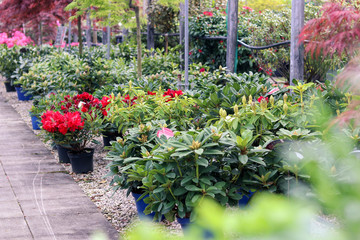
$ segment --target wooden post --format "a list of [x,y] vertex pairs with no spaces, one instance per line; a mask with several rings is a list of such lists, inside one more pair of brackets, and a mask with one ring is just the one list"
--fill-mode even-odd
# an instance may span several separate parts
[[238,0],[229,0],[228,3],[228,13],[227,34],[227,47],[226,62],[227,70],[230,72],[234,72],[235,68],[235,60],[237,48],[237,43],[238,11]]
[[90,10],[88,10],[86,14],[86,20],[87,26],[86,35],[86,39],[88,47],[90,50],[91,44],[91,23],[90,14]]
[[183,60],[184,62],[184,53],[183,48],[184,44],[185,32],[185,25],[184,21],[185,17],[185,7],[184,3],[180,3],[180,9],[179,18],[180,22],[179,31],[179,44],[183,47],[181,48],[180,49],[180,57],[181,69],[184,69]]
[[301,31],[304,25],[304,4],[305,6],[304,0],[297,0],[292,2],[292,7],[291,30],[291,38],[290,61],[290,84],[293,85],[292,80],[295,79],[300,80],[304,80],[304,48],[303,44],[300,44],[298,38]]
[[155,48],[154,35],[154,26],[152,22],[151,21],[150,17],[148,13],[148,9],[149,9],[151,4],[151,0],[147,0],[147,21],[148,19],[147,26],[147,49],[153,49]]

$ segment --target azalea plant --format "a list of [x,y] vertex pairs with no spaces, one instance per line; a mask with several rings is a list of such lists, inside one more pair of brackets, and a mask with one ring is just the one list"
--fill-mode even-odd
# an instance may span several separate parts
[[103,128],[103,119],[102,115],[104,110],[100,100],[85,92],[83,93],[72,96],[68,95],[56,105],[51,105],[49,110],[42,114],[41,119],[42,127],[48,140],[52,140],[57,144],[76,152],[80,152],[84,150],[89,142],[96,136],[99,135]]

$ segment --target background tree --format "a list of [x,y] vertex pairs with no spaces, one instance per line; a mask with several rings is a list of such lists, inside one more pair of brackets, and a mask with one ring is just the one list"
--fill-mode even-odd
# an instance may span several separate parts
[[1,25],[0,31],[9,32],[14,29],[23,29],[29,32],[34,40],[38,36],[40,44],[42,41],[42,34],[43,32],[47,40],[54,39],[56,32],[56,22],[64,23],[68,18],[69,13],[64,11],[64,7],[72,1],[70,0],[38,0],[40,1],[32,0],[5,0],[0,3],[0,15],[3,17],[0,19]]
[[[93,19],[98,19],[100,24],[113,26],[121,23],[124,27],[128,27],[136,25],[137,33],[137,70],[138,78],[141,78],[142,74],[141,63],[142,56],[141,47],[141,22],[146,22],[146,18],[143,16],[142,12],[143,2],[136,0],[137,1],[128,0],[73,0],[66,8],[66,10],[76,10],[76,14],[72,18],[78,17],[84,15],[88,10],[90,13],[90,17]],[[159,0],[158,3],[169,6],[175,6],[179,4],[179,0]],[[133,21],[135,16],[135,22]]]

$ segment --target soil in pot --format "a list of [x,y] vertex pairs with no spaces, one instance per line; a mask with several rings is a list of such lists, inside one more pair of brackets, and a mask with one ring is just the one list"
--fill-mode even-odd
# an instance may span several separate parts
[[68,155],[69,149],[65,148],[64,147],[60,145],[56,145],[57,151],[58,149],[59,162],[62,163],[70,163],[70,160]]
[[77,174],[82,173],[87,173],[93,171],[93,161],[94,149],[86,148],[84,151],[80,152],[75,152],[69,151],[68,154],[72,167],[72,171]]

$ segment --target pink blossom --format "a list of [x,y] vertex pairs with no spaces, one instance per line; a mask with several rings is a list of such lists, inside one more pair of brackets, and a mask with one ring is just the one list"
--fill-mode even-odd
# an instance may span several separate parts
[[169,138],[174,136],[174,134],[172,130],[168,128],[163,128],[157,132],[157,137],[160,138],[163,134],[168,140]]
[[270,95],[280,90],[279,89],[278,87],[277,87],[273,89],[266,94],[269,95]]
[[79,46],[79,42],[72,42],[71,44],[72,48],[74,46]]
[[62,25],[60,23],[58,19],[56,22],[56,24],[58,27]]

